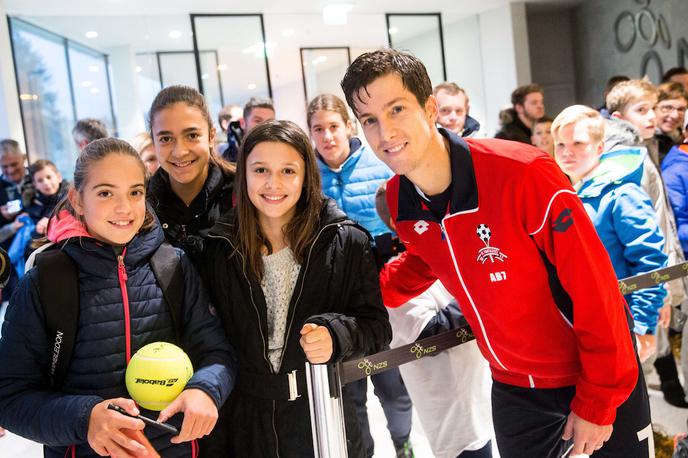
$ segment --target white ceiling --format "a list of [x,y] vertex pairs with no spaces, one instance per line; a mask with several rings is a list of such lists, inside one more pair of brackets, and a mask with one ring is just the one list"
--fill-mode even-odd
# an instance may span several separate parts
[[[72,16],[109,15],[120,15],[125,14],[146,15],[202,13],[266,13],[275,14],[320,13],[323,6],[332,3],[349,3],[353,5],[351,14],[363,14],[397,12],[426,12],[441,11],[447,13],[476,14],[516,0],[432,0],[420,3],[416,0],[299,0],[295,1],[273,0],[196,0],[192,2],[187,0],[31,0],[4,0],[6,13],[12,15],[68,15]],[[529,3],[577,3],[577,0],[529,0]]]
[[[293,40],[295,46],[304,45],[304,36],[315,32],[303,26],[303,22],[293,18],[308,14],[307,24],[322,23],[322,6],[328,3],[324,0],[303,0],[287,2],[280,0],[229,1],[209,0],[197,0],[193,2],[178,0],[64,0],[59,1],[33,0],[5,0],[6,12],[81,43],[105,52],[116,46],[132,46],[135,52],[193,50],[190,13],[230,14],[262,12],[268,14],[270,25],[279,27],[280,31],[270,30],[268,41],[278,38],[281,46],[289,46]],[[433,0],[423,3],[424,8],[419,8],[418,0],[350,0],[354,6],[349,14],[349,25],[367,23],[370,16],[393,12],[442,12],[445,18],[471,15],[509,3],[514,0]],[[240,28],[227,29],[221,38],[241,37],[255,29],[244,31]],[[534,0],[540,4],[573,4],[578,0]],[[357,33],[351,33],[348,45],[354,47],[366,47],[370,43],[357,43]],[[99,32],[96,38],[86,38],[88,31]],[[404,30],[400,30],[395,40],[403,41]],[[318,33],[322,37],[328,36],[325,30]],[[178,32],[174,39],[170,37],[170,32]],[[292,33],[288,36],[282,33],[290,29]],[[417,26],[412,33],[418,33]]]

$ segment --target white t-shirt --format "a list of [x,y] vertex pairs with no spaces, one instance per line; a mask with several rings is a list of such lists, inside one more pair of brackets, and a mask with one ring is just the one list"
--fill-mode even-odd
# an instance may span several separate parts
[[[492,382],[487,362],[482,356],[474,340],[440,353],[432,357],[426,357],[414,362],[402,365],[399,369],[436,458],[454,458],[465,450],[478,450],[494,437],[491,413],[490,395]],[[393,331],[392,348],[413,343],[431,319],[453,299],[438,280],[427,291],[400,307],[387,309]]]

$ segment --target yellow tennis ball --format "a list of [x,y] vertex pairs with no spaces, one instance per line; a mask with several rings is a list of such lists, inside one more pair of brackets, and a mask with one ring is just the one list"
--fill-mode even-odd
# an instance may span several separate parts
[[193,374],[192,364],[185,352],[180,348],[168,342],[155,342],[140,348],[132,357],[127,368],[125,378],[127,389],[132,399],[145,409],[157,411],[162,410],[168,405],[180,394]]

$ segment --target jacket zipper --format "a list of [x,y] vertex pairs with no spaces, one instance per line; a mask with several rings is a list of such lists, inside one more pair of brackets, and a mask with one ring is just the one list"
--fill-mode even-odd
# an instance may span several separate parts
[[[267,342],[260,323],[260,315],[256,304],[253,297],[253,291],[251,283],[248,278],[244,269],[242,267],[242,273],[248,285],[251,301],[256,314],[259,325],[258,328],[260,332],[263,345],[263,356],[271,373],[276,374],[267,355]],[[276,403],[273,399],[272,404],[272,426],[275,443],[275,455],[279,458],[279,440],[276,429],[275,417]],[[245,259],[241,253],[236,250],[236,248],[228,238],[223,236],[208,233],[209,237],[225,240],[242,258],[242,265],[245,265]]]
[[[254,301],[253,297],[253,293],[252,286],[243,268],[242,269],[242,273],[249,287],[251,302],[255,311],[259,324],[258,326],[263,344],[263,355],[264,359],[268,366],[272,374],[274,374],[274,371],[270,362],[267,356],[267,352],[266,341],[262,328],[260,325],[260,315],[257,307]],[[221,239],[227,241],[232,248],[236,251],[236,248],[228,238],[220,235],[208,234],[209,237],[214,238]],[[242,259],[242,265],[245,261],[243,255],[237,251],[237,252]]]
[[288,343],[288,336],[290,332],[294,319],[296,313],[296,307],[299,301],[302,294],[303,289],[305,282],[305,276],[307,272],[309,265],[313,249],[315,245],[319,239],[324,230],[332,226],[336,226],[341,223],[330,223],[322,228],[316,236],[309,249],[308,255],[306,259],[306,264],[304,269],[301,283],[298,295],[294,303],[293,308],[292,318],[288,326],[287,331],[285,334],[285,339],[284,346],[280,360],[280,363],[278,367],[278,373],[281,368],[282,362],[287,349]]
[[127,366],[131,357],[131,342],[130,315],[129,302],[126,281],[128,279],[124,262],[124,256],[126,251],[126,247],[121,254],[117,256],[118,264],[118,276],[119,284],[122,296],[124,314],[125,336],[125,353]]
[[497,356],[491,344],[486,332],[482,319],[472,298],[464,282],[458,266],[458,264],[448,232],[445,228],[444,223],[451,215],[447,215],[441,220],[440,224],[441,230],[445,237],[446,242],[450,252],[457,276],[473,310],[477,318],[483,335],[485,339],[485,342],[491,354],[495,360],[503,370],[508,370],[504,364],[500,360]]

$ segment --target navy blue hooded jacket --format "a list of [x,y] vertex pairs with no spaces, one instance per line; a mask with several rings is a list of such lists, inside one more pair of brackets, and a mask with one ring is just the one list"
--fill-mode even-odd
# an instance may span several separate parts
[[[125,384],[126,358],[126,333],[123,295],[119,285],[118,260],[114,248],[87,237],[76,237],[73,229],[57,239],[65,253],[71,257],[78,269],[80,309],[75,345],[70,365],[63,386],[56,390],[50,388],[48,373],[52,354],[52,340],[48,338],[39,295],[37,269],[33,269],[24,277],[12,298],[3,324],[0,342],[0,425],[19,435],[46,445],[45,456],[63,458],[69,445],[76,444],[76,455],[80,457],[98,456],[86,443],[90,413],[94,406],[106,399],[129,396]],[[181,342],[176,342],[189,356],[196,372],[185,387],[201,389],[211,397],[219,408],[226,400],[235,382],[236,364],[234,353],[212,308],[198,276],[185,254],[178,250],[184,278],[184,298],[182,312]],[[164,240],[162,229],[157,224],[153,229],[141,232],[128,244],[124,253],[130,322],[129,336],[132,355],[146,344],[158,341],[175,342],[175,333],[170,312],[149,264],[150,258]],[[191,443],[170,444],[170,435],[147,427],[143,432],[163,458],[191,456]],[[179,413],[168,422],[180,426],[183,418]],[[156,419],[158,414],[141,409],[143,415]]]

